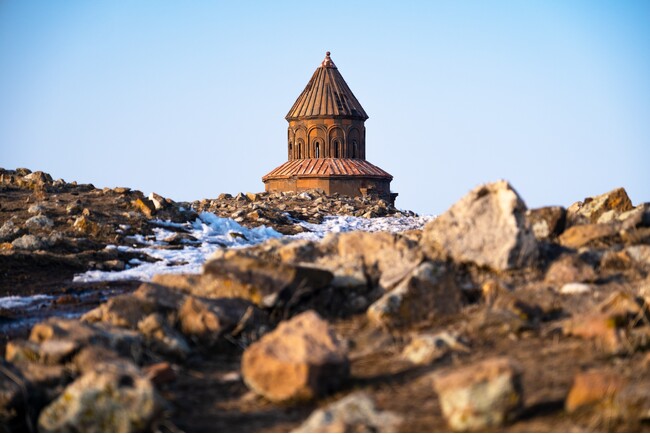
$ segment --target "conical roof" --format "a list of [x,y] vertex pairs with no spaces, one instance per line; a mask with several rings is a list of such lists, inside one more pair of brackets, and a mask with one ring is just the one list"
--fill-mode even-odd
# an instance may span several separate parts
[[326,116],[347,117],[366,120],[368,116],[348,86],[330,57],[330,52],[328,51],[324,60],[316,70],[306,87],[298,98],[285,118],[289,121],[307,117],[319,117]]

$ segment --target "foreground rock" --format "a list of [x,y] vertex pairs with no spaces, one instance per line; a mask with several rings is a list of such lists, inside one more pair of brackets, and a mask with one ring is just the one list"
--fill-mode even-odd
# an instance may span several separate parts
[[370,320],[376,324],[388,327],[392,327],[410,325],[437,315],[449,315],[457,313],[462,305],[462,296],[459,288],[454,279],[453,273],[446,264],[438,263],[424,262],[408,276],[393,290],[387,293],[370,306],[367,313]]
[[497,427],[515,418],[521,408],[523,402],[521,380],[521,368],[513,361],[506,358],[497,358],[487,360],[446,373],[434,376],[434,385],[439,397],[442,411],[450,427],[456,431],[474,431]]
[[459,262],[472,262],[480,266],[488,267],[496,271],[501,271],[530,266],[537,256],[537,241],[525,217],[526,206],[515,190],[505,180],[477,187],[455,204],[447,211],[425,227],[422,243],[426,253],[433,257],[440,251]]
[[86,373],[65,389],[62,395],[41,412],[39,419],[39,429],[48,432],[132,432],[149,430],[157,407],[155,391],[150,381],[140,374],[136,367],[128,363],[121,364],[107,364],[94,371]]
[[346,381],[349,373],[349,364],[345,347],[336,337],[328,324],[313,311],[308,311],[280,324],[276,329],[245,350],[242,359],[242,373],[245,383],[257,393],[272,401],[307,400],[324,394],[337,388]]
[[328,432],[332,433],[349,432],[396,432],[402,418],[394,413],[378,411],[375,407],[373,400],[365,393],[359,392],[347,396],[333,403],[322,409],[317,410],[300,426],[292,431],[297,433],[304,432]]

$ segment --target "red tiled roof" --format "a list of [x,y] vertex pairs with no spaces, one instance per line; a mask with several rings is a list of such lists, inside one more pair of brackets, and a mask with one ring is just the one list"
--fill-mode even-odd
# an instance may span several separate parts
[[357,99],[352,92],[331,59],[328,51],[325,59],[316,70],[306,87],[296,101],[285,118],[289,120],[308,117],[327,116],[339,116],[367,120],[368,116]]
[[297,159],[288,161],[270,172],[262,178],[263,182],[269,179],[288,178],[295,176],[306,177],[358,177],[387,178],[391,180],[393,177],[387,172],[365,160],[359,159],[335,158],[312,158],[310,159]]

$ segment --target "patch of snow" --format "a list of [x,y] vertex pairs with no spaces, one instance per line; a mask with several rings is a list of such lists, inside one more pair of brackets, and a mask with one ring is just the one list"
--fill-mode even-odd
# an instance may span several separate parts
[[10,296],[0,297],[0,308],[5,309],[21,308],[26,307],[44,301],[49,300],[55,298],[52,296],[40,294],[39,295],[27,296]]
[[575,282],[565,283],[560,289],[559,292],[563,294],[581,294],[586,293],[591,291],[591,286],[587,284],[583,283]]
[[321,224],[315,224],[304,222],[298,223],[310,231],[289,237],[296,238],[315,240],[321,239],[328,233],[338,233],[356,231],[376,232],[381,231],[396,233],[416,229],[422,229],[426,223],[434,219],[436,216],[404,217],[385,217],[367,218],[348,216],[326,216]]
[[[74,276],[74,282],[130,280],[150,281],[155,274],[200,273],[204,263],[216,250],[224,248],[241,248],[255,245],[272,238],[280,238],[317,240],[332,232],[348,232],[357,230],[374,232],[379,231],[400,232],[413,229],[421,229],[434,216],[412,217],[385,217],[368,219],[348,216],[327,216],[321,224],[297,222],[311,232],[288,236],[283,235],[272,228],[262,226],[250,229],[242,226],[232,219],[219,217],[210,212],[202,212],[194,222],[175,223],[158,220],[153,221],[158,227],[154,228],[154,237],[145,238],[141,234],[133,237],[143,247],[117,246],[118,251],[127,252],[143,253],[157,261],[149,262],[132,259],[126,269],[121,271],[106,271],[92,270]],[[199,241],[191,244],[183,243],[183,249],[171,248],[165,240],[177,233],[166,228],[180,229]]]

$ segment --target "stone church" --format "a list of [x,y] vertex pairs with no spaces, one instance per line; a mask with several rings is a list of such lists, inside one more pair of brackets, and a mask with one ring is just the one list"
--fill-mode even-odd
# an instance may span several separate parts
[[283,191],[301,191],[318,188],[324,190],[327,194],[338,193],[350,196],[376,196],[393,204],[397,194],[390,191],[390,183],[393,178],[390,174],[366,160],[366,137],[364,123],[368,116],[350,89],[327,52],[325,58],[285,118],[289,122],[287,147],[288,161],[274,169],[262,178],[266,191],[272,192]]

